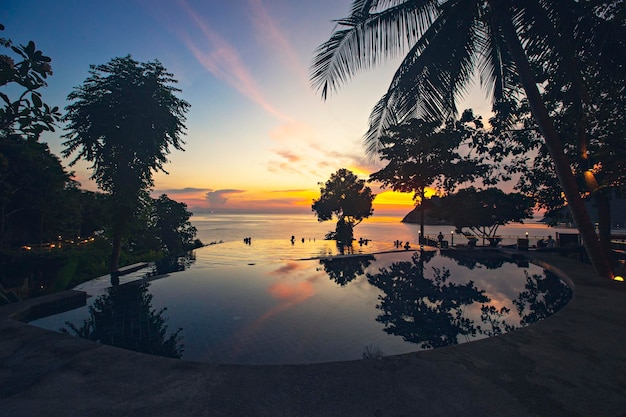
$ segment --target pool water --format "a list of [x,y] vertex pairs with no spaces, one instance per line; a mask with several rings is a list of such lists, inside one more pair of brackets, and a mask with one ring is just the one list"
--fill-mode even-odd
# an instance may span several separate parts
[[292,246],[288,241],[253,241],[251,245],[236,242],[207,246],[167,266],[170,272],[153,269],[142,279],[109,290],[98,296],[91,297],[86,307],[31,322],[39,326],[142,352],[211,363],[264,364],[297,364],[350,360],[404,353],[462,343],[497,335],[530,324],[555,312],[569,301],[572,291],[558,278],[535,265],[522,261],[514,262],[494,252],[448,250],[402,251],[371,254],[382,249],[393,251],[393,245],[357,247],[352,255],[327,257],[328,253],[337,255],[331,241],[306,241]]

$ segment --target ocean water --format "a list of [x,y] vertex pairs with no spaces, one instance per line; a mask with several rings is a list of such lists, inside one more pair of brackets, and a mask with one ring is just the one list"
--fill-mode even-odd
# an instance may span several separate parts
[[[249,236],[254,244],[255,239],[264,240],[278,240],[289,241],[293,235],[297,244],[323,240],[326,233],[335,229],[335,221],[318,222],[313,212],[309,214],[200,214],[192,216],[191,222],[198,230],[197,237],[206,244],[213,242],[228,242],[241,241]],[[382,216],[372,216],[355,227],[354,234],[356,239],[362,238],[371,240],[370,244],[387,246],[397,240],[414,244],[418,241],[420,228],[418,224],[401,223],[402,217]],[[501,244],[514,244],[517,237],[524,237],[527,232],[532,246],[538,239],[559,233],[578,233],[574,228],[551,228],[542,223],[531,221],[523,224],[514,223],[502,226],[497,231],[504,239]],[[425,235],[434,239],[441,232],[450,243],[459,244],[467,244],[467,239],[451,232],[455,229],[451,226],[427,226],[425,228]]]

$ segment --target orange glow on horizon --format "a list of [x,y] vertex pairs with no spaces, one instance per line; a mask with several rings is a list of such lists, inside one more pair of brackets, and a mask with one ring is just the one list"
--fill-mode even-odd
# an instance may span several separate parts
[[411,207],[415,206],[415,202],[411,193],[403,193],[387,190],[381,192],[376,195],[374,202],[375,206],[398,206]]
[[[384,211],[390,211],[407,214],[409,212],[415,207],[417,201],[413,200],[413,193],[403,193],[390,190],[385,190],[376,195],[374,202],[374,206],[375,210]],[[426,191],[426,197],[430,197],[437,194],[435,189],[427,188]]]
[[[301,213],[310,212],[313,200],[319,198],[319,189],[267,190],[243,190],[231,189],[217,190],[193,188],[172,192],[167,192],[169,198],[187,204],[190,211],[195,212],[214,211],[218,212],[275,213]],[[414,208],[415,202],[411,193],[402,193],[389,190],[383,190],[377,194],[373,202],[374,214],[389,214],[397,216],[404,216]],[[427,189],[427,197],[436,194],[435,190]],[[154,199],[163,193],[157,190],[153,194]],[[211,198],[210,194],[213,194],[215,198]]]

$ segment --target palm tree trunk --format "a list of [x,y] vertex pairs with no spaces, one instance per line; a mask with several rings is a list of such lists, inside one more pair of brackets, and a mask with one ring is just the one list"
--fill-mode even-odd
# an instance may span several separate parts
[[499,0],[490,0],[489,3],[494,14],[495,20],[500,27],[504,38],[514,61],[534,118],[544,138],[546,145],[555,165],[555,169],[568,203],[574,221],[581,235],[587,253],[597,273],[605,277],[612,279],[614,275],[609,255],[602,248],[586,210],[568,160],[563,150],[563,144],[549,115],[537,86],[536,80],[516,32],[507,6],[502,4]]
[[425,201],[425,189],[421,189],[420,199],[421,197],[420,204],[420,235],[418,244],[422,244],[425,240],[424,232],[425,214],[424,199]]

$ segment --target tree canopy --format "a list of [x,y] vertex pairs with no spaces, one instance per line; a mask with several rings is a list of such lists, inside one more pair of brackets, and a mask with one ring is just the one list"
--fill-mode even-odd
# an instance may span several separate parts
[[77,206],[76,195],[72,190],[75,185],[57,157],[51,153],[47,144],[14,138],[0,138],[0,250],[5,242],[15,246],[53,241],[57,241],[57,236],[76,230],[78,217],[75,212]]
[[320,198],[313,201],[312,209],[316,214],[319,221],[330,221],[334,215],[338,219],[335,233],[330,233],[328,237],[342,243],[350,245],[353,239],[353,228],[364,219],[373,214],[372,202],[375,196],[370,187],[365,186],[365,180],[360,179],[350,170],[343,168],[332,174],[330,178],[320,189]]
[[65,135],[63,156],[76,155],[71,164],[81,159],[91,162],[92,176],[101,190],[111,194],[114,204],[114,239],[111,263],[111,273],[117,272],[122,237],[127,233],[132,216],[139,209],[141,193],[153,187],[153,172],[163,171],[171,147],[182,151],[185,115],[190,105],[175,95],[180,90],[172,86],[176,81],[158,61],[143,63],[136,61],[130,56],[114,58],[106,64],[90,67],[90,76],[67,97],[72,103],[66,107],[67,112],[63,119],[68,123],[68,131]]
[[[163,195],[157,200],[148,197],[154,170],[162,170],[171,146],[181,150],[184,113],[190,105],[174,96],[178,89],[171,86],[175,81],[157,61],[145,64],[135,62],[129,57],[116,59],[104,66],[92,67],[92,76],[70,96],[75,100],[65,119],[75,129],[66,135],[67,156],[74,151],[80,151],[74,162],[83,157],[101,169],[93,179],[101,178],[100,187],[106,193],[83,191],[46,144],[39,141],[42,132],[54,130],[60,118],[58,109],[43,102],[42,90],[52,72],[51,59],[38,50],[33,41],[17,46],[10,39],[0,38],[0,189],[0,288],[10,289],[10,297],[0,293],[0,303],[67,288],[105,272],[106,251],[111,251],[111,241],[121,247],[120,230],[133,230],[134,239],[126,239],[122,261],[128,264],[191,249],[201,244],[195,237],[196,231],[189,221],[191,214],[183,203],[176,202]],[[129,173],[137,174],[140,178],[133,180]]]
[[169,198],[166,194],[162,194],[159,198],[153,200],[153,212],[152,217],[154,226],[165,250],[171,255],[178,254],[193,247],[197,230],[190,222],[191,213],[187,209],[187,204],[175,201]]
[[497,188],[489,188],[481,191],[472,187],[460,190],[456,193],[443,197],[440,202],[440,206],[437,211],[441,219],[449,221],[460,231],[464,228],[468,228],[474,235],[479,236],[495,237],[499,226],[512,222],[518,222],[522,223],[524,219],[532,218],[533,200],[519,193],[511,193],[507,194]]
[[[0,38],[0,46],[8,50],[6,54],[0,52],[0,87],[6,87],[0,94],[0,250],[8,242],[12,247],[48,241],[76,225],[71,211],[72,189],[75,185],[57,157],[52,154],[47,144],[37,142],[43,131],[53,131],[60,115],[57,107],[52,107],[43,102],[41,90],[47,86],[46,79],[52,74],[51,59],[36,48],[32,40],[25,45],[15,46],[10,39]],[[0,31],[5,28],[0,24]]]
[[[17,135],[25,139],[38,140],[43,131],[54,131],[54,127],[60,118],[59,107],[52,107],[43,102],[40,89],[47,86],[46,80],[52,73],[51,58],[45,55],[38,49],[33,41],[29,41],[26,45],[15,46],[10,39],[0,38],[0,46],[11,50],[14,56],[0,53],[0,87],[11,86],[12,90],[0,93],[2,104],[0,108],[0,136],[5,137],[12,135]],[[17,92],[19,96],[11,98],[9,91]],[[4,26],[0,24],[0,31],[4,30]]]
[[467,110],[460,121],[455,123],[451,122],[442,127],[440,123],[435,121],[428,122],[421,119],[411,119],[400,125],[390,127],[380,139],[380,145],[378,152],[380,159],[388,162],[384,168],[370,175],[370,181],[380,181],[383,187],[391,187],[394,191],[414,193],[414,200],[420,200],[420,222],[421,232],[420,236],[424,236],[424,204],[426,187],[435,186],[446,191],[452,190],[457,184],[483,177],[485,182],[489,182],[490,165],[484,162],[483,158],[474,156],[466,150],[464,154],[460,148],[464,145],[469,149],[473,144],[473,136],[488,134],[482,130],[483,125],[480,118],[474,116],[471,110]]
[[[437,122],[430,122],[420,119],[411,119],[402,124],[390,127],[380,139],[381,146],[378,151],[380,159],[388,162],[384,168],[370,175],[370,180],[379,181],[385,186],[392,188],[394,191],[415,193],[415,198],[421,198],[424,189],[435,184],[445,190],[451,190],[456,184],[473,180],[478,177],[487,176],[490,167],[479,157],[462,154],[460,147],[464,144],[471,146],[468,142],[476,129],[483,126],[470,110],[463,114],[467,117],[458,123],[451,123],[443,127]],[[466,126],[465,122],[475,123],[473,127]]]

